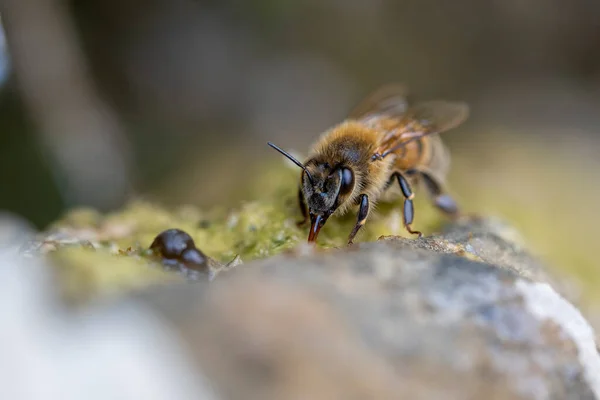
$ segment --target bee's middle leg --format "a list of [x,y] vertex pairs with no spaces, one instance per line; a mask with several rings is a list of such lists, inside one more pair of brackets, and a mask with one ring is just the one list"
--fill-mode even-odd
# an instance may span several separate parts
[[414,207],[413,202],[414,194],[408,181],[402,174],[397,172],[395,175],[398,181],[401,190],[405,198],[404,202],[403,215],[404,225],[406,229],[409,233],[418,235],[418,237],[422,237],[422,233],[411,228],[414,218]]
[[304,197],[301,188],[299,188],[298,193],[298,201],[299,206],[302,216],[302,220],[298,221],[297,224],[300,227],[305,226],[308,220],[308,212],[307,207],[304,201]]
[[353,240],[357,233],[360,229],[365,223],[367,219],[369,212],[369,200],[367,194],[361,194],[360,197],[360,204],[358,213],[357,217],[357,221],[352,231],[349,236],[348,241],[349,245],[353,243]]

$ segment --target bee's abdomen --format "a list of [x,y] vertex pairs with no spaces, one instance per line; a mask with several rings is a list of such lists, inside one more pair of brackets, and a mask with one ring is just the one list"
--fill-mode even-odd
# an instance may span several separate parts
[[434,175],[437,179],[444,180],[449,172],[450,164],[450,155],[447,149],[439,135],[432,135],[422,139],[426,139],[420,167],[427,170],[430,174]]

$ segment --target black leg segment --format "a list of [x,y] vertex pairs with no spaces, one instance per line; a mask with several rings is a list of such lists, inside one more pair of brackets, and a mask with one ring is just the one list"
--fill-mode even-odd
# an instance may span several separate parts
[[409,199],[405,199],[404,208],[404,217],[405,225],[410,225],[413,223],[414,217],[414,208],[413,201]]
[[410,185],[406,179],[405,177],[400,174],[397,174],[398,181],[400,186],[400,188],[405,198],[408,199],[413,200],[411,199],[415,196],[411,189]]
[[421,231],[412,230],[411,225],[414,219],[414,207],[412,199],[414,198],[414,194],[412,191],[410,184],[402,174],[396,172],[396,176],[401,190],[405,198],[404,205],[403,213],[404,225],[406,229],[409,233],[418,235],[420,238],[422,235]]
[[429,192],[433,202],[436,207],[449,216],[456,217],[459,213],[458,206],[452,197],[447,194],[443,192],[441,183],[431,175],[425,172],[421,172],[421,175],[426,186]]
[[367,194],[361,194],[360,197],[360,205],[357,217],[357,221],[352,231],[349,236],[348,240],[348,244],[352,244],[353,240],[357,233],[360,229],[365,223],[367,219],[369,212],[369,200]]

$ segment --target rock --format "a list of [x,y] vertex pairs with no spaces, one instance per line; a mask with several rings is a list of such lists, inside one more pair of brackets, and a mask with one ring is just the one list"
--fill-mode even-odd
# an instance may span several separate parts
[[141,293],[140,298],[179,332],[188,344],[196,364],[222,398],[235,399],[345,399],[356,398],[401,399],[600,399],[600,359],[595,344],[593,330],[578,310],[551,285],[552,280],[541,264],[528,254],[514,231],[495,220],[470,219],[449,227],[443,235],[415,240],[386,237],[379,241],[329,251],[298,251],[250,263],[222,274],[211,284],[161,287]]
[[[133,251],[102,245],[93,234],[54,236],[49,254],[77,255],[61,268],[86,264],[84,273],[111,268],[110,277],[122,276],[105,288],[126,284],[130,297],[100,297],[73,312],[57,301],[45,257],[0,258],[0,321],[6,325],[0,369],[11,385],[0,385],[0,398],[41,399],[49,389],[63,398],[119,398],[274,399],[551,399],[600,399],[600,361],[591,327],[575,306],[563,297],[562,286],[528,250],[518,233],[498,220],[468,217],[451,225],[441,234],[414,240],[390,236],[340,249],[318,250],[304,243],[274,257],[252,261],[221,272],[214,281],[183,284],[177,279],[142,277],[159,273]],[[72,281],[78,289],[82,282],[102,282],[100,278]],[[111,299],[107,307],[97,303]],[[29,385],[34,370],[35,385]],[[88,240],[93,246],[79,246]],[[13,304],[27,305],[16,309]]]
[[[57,296],[53,271],[44,259],[19,256],[13,245],[0,249],[0,325],[2,329],[0,344],[0,399],[41,400],[55,399],[70,400],[86,399],[95,400],[109,399],[186,400],[218,400],[207,383],[199,376],[176,335],[167,325],[146,308],[133,302],[121,302],[110,305],[97,304],[80,310],[66,308]],[[18,230],[18,225],[13,225],[14,230]]]
[[[426,237],[419,240],[402,240],[403,244],[412,248],[428,250],[433,252],[463,256],[474,261],[478,261],[494,265],[499,268],[514,272],[520,276],[539,282],[546,282],[559,289],[562,294],[566,294],[571,299],[576,300],[578,294],[576,289],[571,286],[568,281],[562,280],[551,274],[541,262],[530,254],[526,247],[524,240],[516,230],[502,221],[494,218],[471,217],[460,220],[446,227],[442,235]],[[393,240],[398,240],[397,236],[389,238]],[[382,236],[383,240],[389,239]]]

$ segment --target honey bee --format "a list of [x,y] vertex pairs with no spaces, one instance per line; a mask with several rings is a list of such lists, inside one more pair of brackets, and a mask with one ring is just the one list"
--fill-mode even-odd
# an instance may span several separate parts
[[391,85],[383,87],[369,95],[352,110],[346,120],[322,134],[313,147],[306,162],[302,163],[288,153],[272,143],[267,143],[302,169],[298,194],[299,205],[303,218],[298,224],[302,227],[310,218],[309,242],[314,242],[323,226],[332,214],[343,215],[353,206],[358,206],[357,220],[348,238],[348,244],[352,243],[360,228],[365,224],[370,212],[379,200],[402,194],[404,198],[403,213],[403,225],[409,233],[422,237],[421,231],[413,230],[411,226],[414,220],[413,187],[423,182],[435,206],[449,216],[458,216],[458,205],[445,191],[444,184],[450,165],[450,156],[439,135],[456,127],[464,122],[470,113],[466,103],[438,100],[409,104],[406,87],[402,85]]

